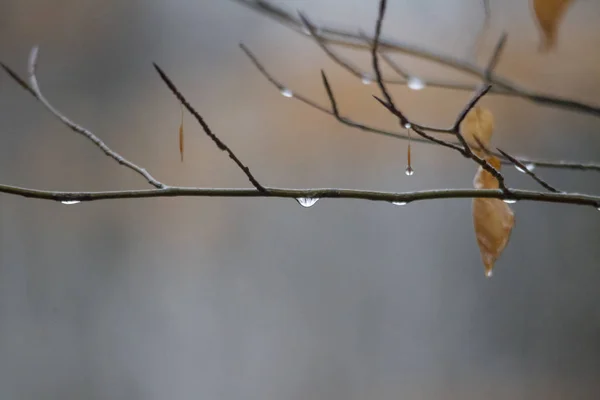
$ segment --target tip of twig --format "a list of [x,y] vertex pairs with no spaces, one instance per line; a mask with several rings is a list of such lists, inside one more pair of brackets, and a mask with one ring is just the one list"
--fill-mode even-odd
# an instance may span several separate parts
[[30,52],[28,64],[29,73],[33,75],[35,72],[37,65],[37,61],[39,53],[39,47],[38,45],[34,45],[31,50]]
[[30,93],[35,96],[34,92],[28,84],[14,71],[6,65],[4,63],[0,62],[0,67],[16,82],[24,89],[26,90]]
[[377,96],[376,95],[372,95],[372,97],[376,100],[388,110],[391,110],[391,106],[388,103]]

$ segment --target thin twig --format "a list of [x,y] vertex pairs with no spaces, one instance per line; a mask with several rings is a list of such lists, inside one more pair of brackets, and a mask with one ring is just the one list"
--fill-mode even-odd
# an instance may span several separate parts
[[151,185],[157,188],[163,188],[166,186],[157,180],[144,168],[138,166],[111,149],[98,137],[89,130],[79,125],[72,121],[52,106],[42,93],[39,87],[36,76],[38,53],[38,46],[32,48],[29,58],[28,66],[29,84],[28,84],[6,65],[2,64],[2,68],[7,72],[9,76],[32,95],[51,113],[70,129],[77,133],[82,135],[91,141],[107,155],[113,159],[118,163],[130,169],[144,177]]
[[[506,90],[503,94],[522,98],[544,106],[556,107],[600,117],[600,107],[578,101],[540,93],[525,88],[505,78],[494,75],[490,82],[495,88],[490,92],[495,93],[499,90]],[[381,52],[399,52],[421,58],[463,72],[481,79],[485,79],[485,70],[472,63],[452,56],[444,55],[413,45],[389,39],[380,38],[379,43]],[[233,0],[269,17],[298,32],[302,32],[302,22],[285,10],[272,4],[265,0]],[[364,39],[360,34],[343,30],[320,26],[319,33],[321,40],[330,45],[338,45],[361,50],[371,51],[372,46],[365,44]]]
[[500,190],[490,189],[443,189],[400,193],[328,188],[296,189],[280,188],[267,188],[264,192],[257,189],[223,188],[204,188],[172,186],[161,189],[113,191],[97,192],[74,192],[38,190],[7,185],[0,185],[0,193],[37,199],[71,203],[96,201],[114,199],[151,198],[184,197],[221,197],[288,198],[292,199],[303,198],[315,198],[352,199],[385,202],[413,202],[440,199],[492,198],[554,203],[600,207],[600,196],[570,193],[553,193],[514,189],[508,194]]
[[175,96],[195,118],[209,138],[214,142],[219,149],[227,153],[228,155],[234,162],[244,173],[255,188],[262,192],[266,191],[266,188],[259,183],[249,170],[226,144],[214,134],[204,119],[191,105],[163,70],[155,63],[152,64],[163,81]]
[[[465,157],[473,160],[494,177],[498,182],[500,189],[507,193],[510,192],[505,183],[503,175],[486,160],[473,153],[460,131],[460,124],[467,114],[490,89],[490,85],[487,85],[475,93],[458,116],[455,123],[450,131],[456,136],[462,146],[461,148],[448,142],[443,142],[444,146],[452,148],[460,153]],[[382,25],[386,10],[387,0],[380,0],[378,15],[376,22],[375,32],[371,51],[373,66],[375,72],[378,85],[386,101],[375,98],[399,119],[401,125],[408,128],[412,128],[416,133],[431,140],[420,127],[414,126],[394,104],[393,100],[386,88],[382,78],[378,60],[378,44],[381,31]],[[434,139],[435,143],[442,144],[439,139]]]
[[384,83],[379,63],[378,51],[379,45],[379,39],[381,32],[383,20],[385,13],[387,4],[386,0],[380,0],[378,16],[376,21],[374,38],[372,43],[371,54],[372,64],[378,86],[387,103],[393,111],[394,115],[398,117],[401,125],[404,126],[409,122],[402,112],[396,107],[393,100]]
[[560,193],[561,191],[552,186],[528,168],[522,163],[518,160],[509,154],[505,152],[499,148],[497,148],[498,152],[499,152],[506,158],[510,161],[521,171],[529,176],[537,182],[543,187],[552,192],[556,193]]
[[492,80],[492,74],[497,65],[499,61],[507,41],[507,33],[503,32],[499,40],[496,45],[485,70],[485,80],[488,82]]
[[310,36],[314,38],[317,44],[329,58],[356,77],[360,79],[364,79],[368,78],[368,75],[348,61],[343,59],[329,48],[326,43],[322,41],[313,23],[309,20],[307,16],[299,12],[298,14],[300,19],[310,34]]
[[456,119],[452,129],[453,132],[459,132],[461,123],[463,122],[467,115],[479,101],[479,100],[489,92],[491,85],[487,84],[482,86],[477,90],[469,101],[464,107],[461,111]]
[[[321,112],[335,117],[341,123],[347,126],[371,133],[397,139],[408,140],[408,136],[400,133],[378,129],[352,120],[348,118],[335,113],[293,90],[293,98]],[[518,158],[522,163],[533,164],[540,168],[564,169],[586,171],[593,171],[600,172],[600,164],[592,162],[584,163],[573,161],[555,161],[522,156]],[[280,91],[287,89],[288,87],[274,77],[264,66],[258,59],[244,44],[240,44],[240,47],[253,64],[259,71],[263,77]],[[413,137],[411,141],[429,144],[442,144],[434,142],[431,138],[418,138]],[[503,164],[513,165],[510,161],[503,159],[502,155],[498,153],[491,153],[502,159]],[[416,129],[420,129],[417,124]]]

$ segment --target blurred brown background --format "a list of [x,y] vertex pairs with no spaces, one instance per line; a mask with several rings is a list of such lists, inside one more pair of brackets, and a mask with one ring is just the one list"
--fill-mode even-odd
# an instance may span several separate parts
[[[492,279],[485,279],[472,228],[469,200],[429,201],[403,207],[349,200],[323,200],[307,210],[289,199],[165,199],[105,201],[73,206],[0,195],[0,399],[314,399],[595,399],[600,397],[599,212],[583,207],[527,203],[514,204],[517,225]],[[476,166],[449,151],[426,145],[414,145],[414,177],[404,176],[406,143],[355,131],[295,101],[284,98],[262,78],[236,45],[243,40],[276,75],[293,89],[327,104],[318,70],[326,68],[345,115],[393,130],[396,122],[370,98],[376,87],[362,85],[327,59],[311,41],[230,1],[4,0],[0,2],[0,60],[23,73],[30,46],[40,44],[39,80],[43,91],[59,109],[103,138],[108,144],[167,183],[196,186],[247,187],[245,177],[186,115],[186,161],[180,164],[177,145],[179,106],[150,66],[153,60],[167,71],[218,134],[233,148],[265,185],[295,187],[341,187],[399,191],[471,185]],[[113,162],[87,141],[65,128],[4,74],[0,78],[0,183],[59,190],[107,190],[146,187],[143,179]],[[526,0],[492,1],[492,25],[479,55],[484,61],[503,28],[510,36],[498,71],[524,86],[600,104],[600,3],[590,0],[575,1],[562,26],[558,51],[548,55],[537,54],[538,35]],[[600,119],[536,106],[520,100],[490,96],[482,102],[496,114],[495,144],[515,154],[586,161],[599,159]],[[479,0],[391,0],[383,34],[460,57],[467,57],[483,17]],[[372,31],[377,5],[376,0],[297,0],[277,3],[306,12],[316,22]],[[427,89],[417,93],[398,86],[393,92],[407,114],[432,125],[447,125],[471,94]],[[564,190],[600,193],[598,173],[538,170],[542,176]],[[425,77],[461,78],[455,74],[401,57],[397,58]],[[504,173],[512,186],[538,189],[527,177],[508,167]],[[369,66],[368,55],[344,52],[362,66]]]

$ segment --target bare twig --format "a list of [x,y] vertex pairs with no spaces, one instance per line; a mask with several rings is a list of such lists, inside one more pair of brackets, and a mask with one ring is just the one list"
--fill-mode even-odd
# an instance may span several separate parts
[[537,182],[543,187],[552,192],[557,193],[562,192],[552,186],[532,171],[525,165],[518,160],[512,156],[508,154],[499,148],[497,148],[498,152],[499,152],[506,158],[510,161],[521,171],[529,176]]
[[20,196],[37,199],[69,203],[86,202],[114,199],[153,198],[180,197],[249,197],[288,198],[292,199],[303,198],[324,199],[322,198],[368,200],[370,201],[404,203],[438,199],[481,198],[491,198],[543,202],[600,207],[600,196],[594,196],[582,194],[552,193],[512,189],[509,195],[501,190],[487,189],[444,189],[401,193],[327,188],[299,189],[277,188],[267,188],[265,192],[255,189],[221,188],[203,188],[171,186],[160,189],[112,191],[100,192],[71,192],[38,190],[6,185],[0,185],[0,193]]
[[252,174],[247,166],[245,166],[230,148],[212,132],[212,131],[201,115],[196,111],[177,88],[171,80],[159,66],[155,63],[153,63],[154,67],[163,81],[175,96],[195,118],[209,138],[215,143],[220,150],[225,151],[234,162],[244,173],[255,188],[261,192],[265,192],[266,188],[260,184]]
[[492,79],[492,74],[499,61],[507,40],[507,33],[503,32],[499,40],[496,45],[485,70],[485,80],[489,83]]
[[[492,93],[503,90],[502,94],[513,96],[528,100],[541,105],[565,109],[600,117],[600,107],[578,101],[540,93],[525,88],[505,78],[494,75],[489,83],[494,85]],[[421,47],[389,39],[380,38],[379,43],[381,52],[399,52],[427,60],[485,80],[485,70],[470,62],[446,55],[439,54]],[[265,0],[233,0],[269,17],[298,32],[302,32],[303,26],[302,22],[285,10],[272,4]],[[364,37],[357,33],[322,26],[318,29],[320,39],[329,45],[338,45],[361,50],[372,51],[371,46],[365,43]]]
[[[354,121],[339,114],[338,115],[310,99],[293,90],[293,98],[321,112],[334,116],[340,123],[363,131],[396,139],[407,140],[408,136],[403,134],[379,129]],[[584,163],[573,161],[556,161],[526,157],[518,157],[522,163],[533,164],[540,168],[565,169],[585,171],[595,171],[600,172],[600,164],[592,162]],[[268,81],[280,91],[287,89],[288,87],[274,77],[264,66],[258,59],[244,44],[240,44],[240,47],[253,64],[265,78]],[[429,137],[425,139],[412,137],[411,141],[429,144],[442,144],[436,142]],[[504,164],[513,165],[509,160],[503,160]],[[502,159],[502,155],[498,153],[491,153]],[[420,129],[417,124],[416,129]]]
[[37,81],[36,73],[38,54],[38,47],[33,47],[30,54],[28,66],[29,84],[19,77],[18,74],[2,63],[2,67],[17,83],[31,94],[49,111],[65,125],[73,131],[82,135],[91,141],[107,155],[120,164],[132,170],[141,175],[153,186],[157,188],[163,188],[166,186],[157,180],[145,169],[136,165],[108,147],[104,142],[89,130],[79,125],[72,121],[52,106],[46,98],[42,94]]
[[401,125],[408,128],[412,128],[416,133],[437,143],[452,148],[460,153],[465,157],[473,160],[494,177],[498,181],[500,189],[509,194],[509,190],[505,184],[503,175],[486,160],[473,153],[460,131],[460,124],[469,112],[477,103],[490,89],[490,85],[485,86],[476,92],[460,113],[453,126],[449,132],[453,133],[457,138],[462,147],[459,147],[448,142],[441,141],[426,135],[422,128],[413,125],[410,121],[395,105],[392,98],[383,82],[378,60],[378,44],[381,31],[382,25],[386,10],[387,0],[380,0],[379,4],[379,8],[372,48],[371,51],[373,67],[378,85],[386,101],[376,98],[376,99],[398,118]]

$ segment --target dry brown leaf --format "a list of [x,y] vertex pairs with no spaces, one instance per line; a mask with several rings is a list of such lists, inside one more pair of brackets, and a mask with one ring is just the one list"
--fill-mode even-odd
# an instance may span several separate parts
[[[472,209],[475,234],[479,246],[483,263],[485,267],[486,276],[491,277],[494,264],[508,243],[515,221],[514,213],[508,205],[503,201],[499,199],[485,198],[473,198]],[[480,189],[498,189],[499,185],[497,180],[488,172],[479,167],[473,182],[475,188]],[[500,170],[501,164],[499,159],[492,156],[487,160],[496,170]]]
[[490,110],[477,106],[471,109],[463,121],[460,128],[464,138],[475,154],[483,158],[487,158],[487,153],[481,149],[478,141],[487,148],[489,146],[494,127],[494,117]]
[[572,0],[533,0],[533,8],[538,25],[542,34],[541,42],[539,47],[540,51],[547,51],[555,48],[557,41],[557,35],[559,26]]
[[179,130],[179,148],[180,152],[181,162],[183,162],[184,158],[184,137],[183,116],[184,112],[183,107],[183,103],[181,106],[181,120]]

